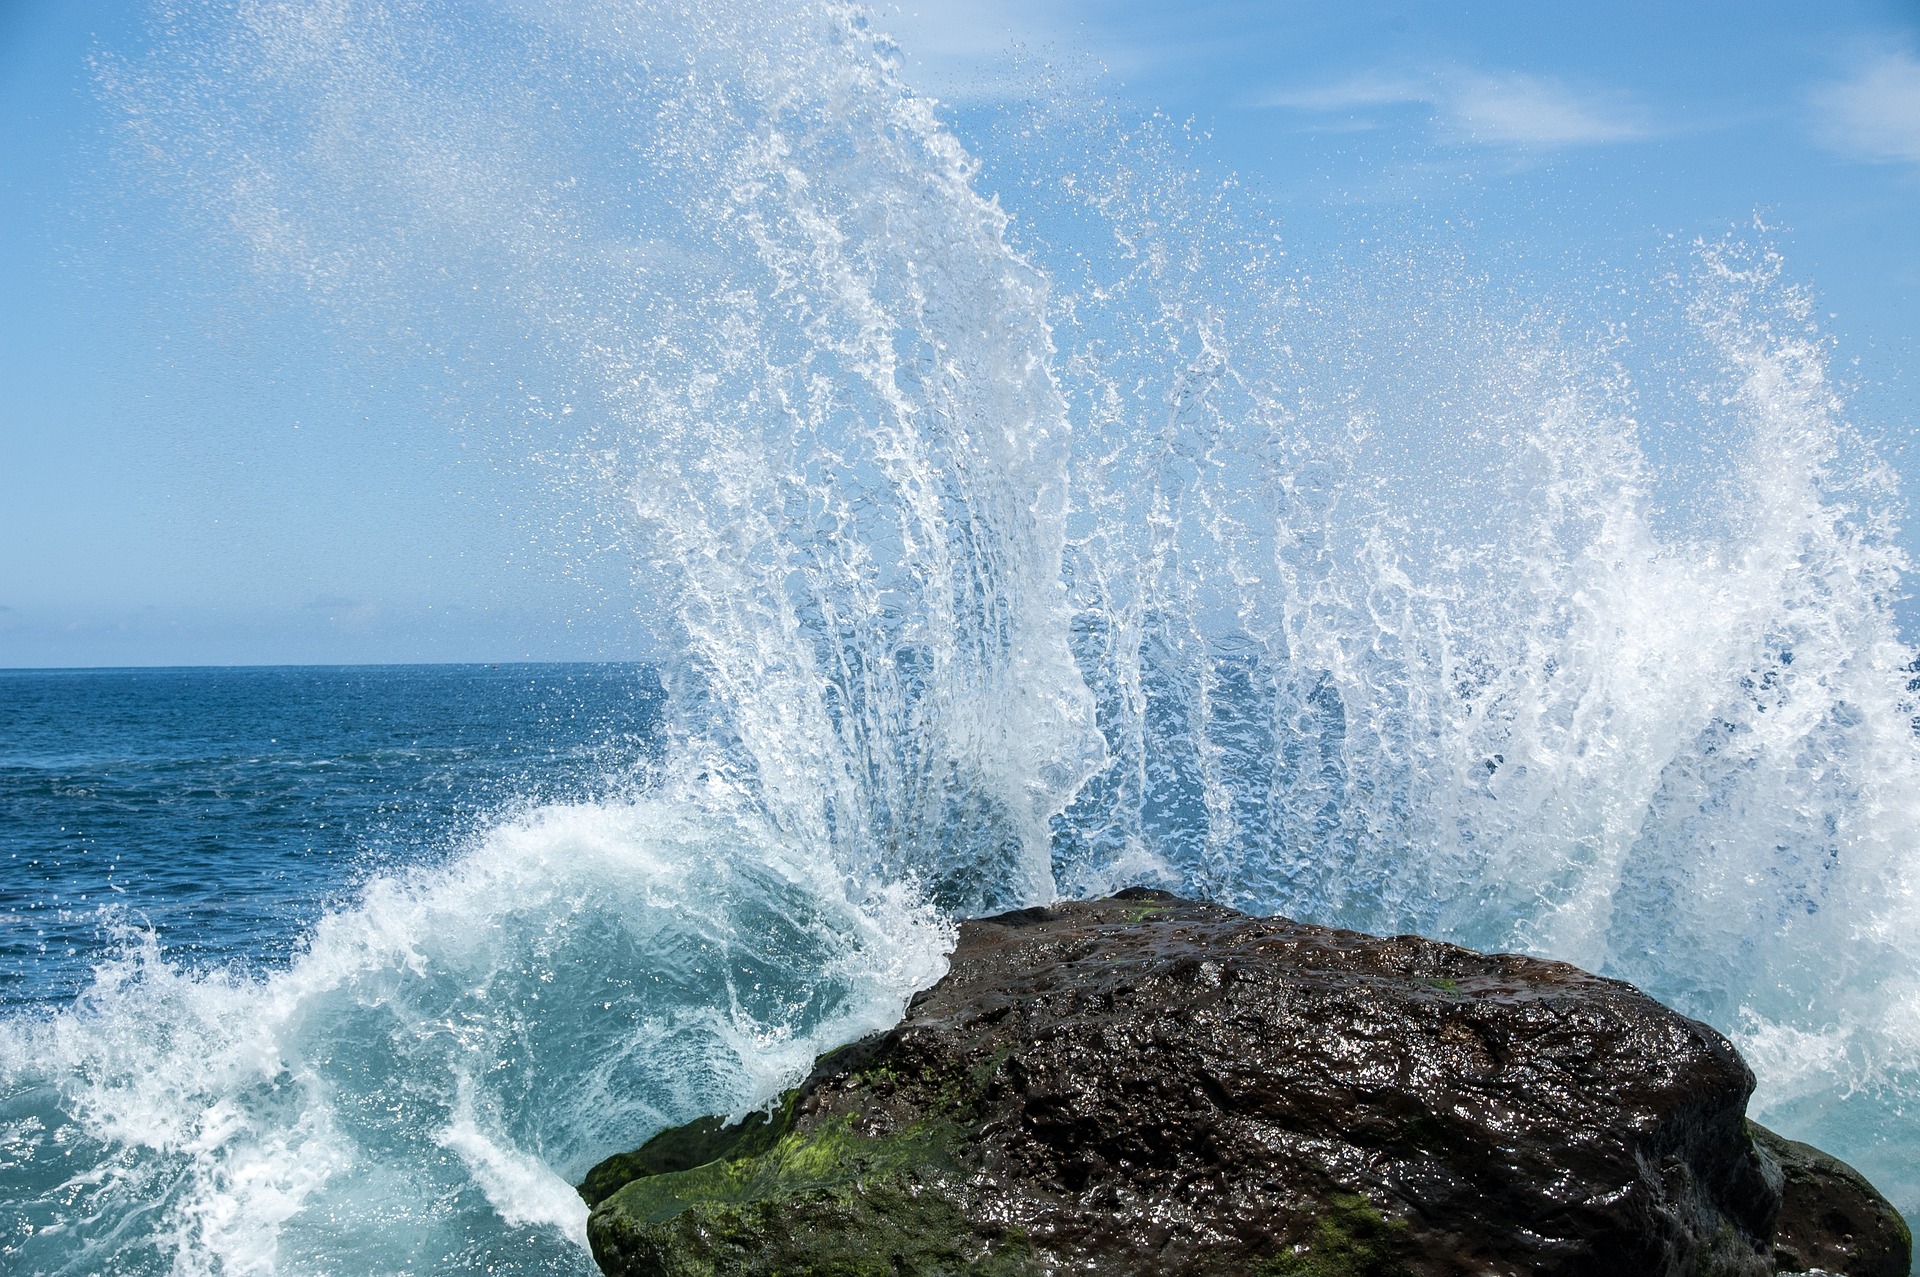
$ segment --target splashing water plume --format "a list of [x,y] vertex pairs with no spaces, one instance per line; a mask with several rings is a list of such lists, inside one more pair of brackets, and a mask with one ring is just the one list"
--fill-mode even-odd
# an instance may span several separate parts
[[1174,130],[1048,99],[1008,111],[979,145],[1022,207],[983,196],[984,173],[856,8],[835,4],[509,3],[481,12],[431,0],[163,5],[153,58],[104,72],[145,156],[266,289],[311,297],[346,330],[380,335],[525,408],[513,444],[541,453],[632,549],[649,610],[674,647],[669,760],[638,797],[507,819],[446,868],[375,880],[355,907],[328,916],[288,971],[186,975],[137,935],[71,1010],[0,1026],[0,1236],[31,1272],[588,1271],[572,1178],[661,1123],[762,1103],[828,1046],[884,1024],[938,971],[953,917],[1145,881],[1302,919],[1551,954],[1633,981],[1735,1036],[1761,1076],[1757,1116],[1854,1160],[1910,1215],[1920,1208],[1919,747],[1893,602],[1901,587],[1893,480],[1842,418],[1821,339],[1769,250],[1735,240],[1699,250],[1684,315],[1649,339],[1689,352],[1697,431],[1723,458],[1711,477],[1656,466],[1640,438],[1645,405],[1622,356],[1421,249],[1316,274],[1290,266],[1252,202],[1198,179]]

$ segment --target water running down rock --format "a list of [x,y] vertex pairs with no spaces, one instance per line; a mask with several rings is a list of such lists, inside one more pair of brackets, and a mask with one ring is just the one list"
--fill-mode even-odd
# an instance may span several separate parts
[[1481,954],[1416,937],[1375,938],[1133,890],[1107,900],[1020,911],[964,925],[949,977],[919,996],[896,1030],[831,1054],[771,1112],[725,1127],[716,1118],[674,1129],[595,1168],[583,1186],[596,1259],[615,1277],[737,1273],[1399,1274],[1763,1274],[1811,1271],[1894,1277],[1909,1271],[1911,1238],[1897,1213],[1851,1169],[1744,1120],[1754,1077],[1725,1038],[1621,983],[1532,957]]

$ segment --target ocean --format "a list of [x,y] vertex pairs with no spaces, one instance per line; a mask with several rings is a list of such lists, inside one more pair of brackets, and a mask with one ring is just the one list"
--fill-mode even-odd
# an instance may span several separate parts
[[150,50],[101,71],[160,184],[261,303],[311,309],[356,349],[406,348],[458,418],[572,500],[582,543],[626,556],[652,663],[642,666],[18,673],[0,676],[8,867],[0,981],[0,1257],[21,1274],[590,1273],[576,1181],[598,1159],[698,1114],[747,1112],[795,1081],[821,1051],[886,1026],[942,971],[959,918],[1142,883],[1301,920],[1555,956],[1631,982],[1730,1035],[1758,1073],[1755,1117],[1854,1162],[1912,1217],[1920,1208],[1920,761],[1898,481],[1849,413],[1814,306],[1763,232],[1700,242],[1601,301],[1538,296],[1413,236],[1376,258],[1282,252],[1271,213],[1207,163],[1200,139],[1055,80],[958,116],[903,83],[898,50],[857,7],[836,3],[207,3],[159,6]]
[[896,937],[851,914],[845,900],[725,822],[662,808],[645,793],[664,742],[660,680],[644,665],[0,671],[0,845],[7,859],[0,1022],[0,1249],[11,1273],[588,1271],[583,1208],[570,1186],[594,1160],[664,1122],[753,1101],[826,1045],[880,1026],[937,969],[945,929],[925,909],[903,904]]
[[634,784],[661,746],[659,684],[643,666],[479,666],[41,670],[0,671],[0,849],[9,869],[0,897],[0,997],[10,1009],[68,1004],[92,982],[97,968],[140,936],[196,970],[239,963],[259,969],[284,965],[325,909],[342,907],[371,875],[422,866],[455,853],[473,831],[518,806],[602,797]]

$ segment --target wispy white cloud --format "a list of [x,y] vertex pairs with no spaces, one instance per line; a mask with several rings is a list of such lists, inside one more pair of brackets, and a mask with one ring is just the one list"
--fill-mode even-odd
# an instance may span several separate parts
[[1349,117],[1332,127],[1351,127],[1353,114],[1402,107],[1423,107],[1444,131],[1458,140],[1514,147],[1547,148],[1627,142],[1652,135],[1645,110],[1623,93],[1576,90],[1553,79],[1522,74],[1436,73],[1418,76],[1370,72],[1335,84],[1276,92],[1262,98],[1260,104],[1311,113]]
[[909,82],[953,101],[981,101],[1023,96],[1034,91],[1035,67],[1022,64],[1015,52],[1084,77],[1102,70],[1125,74],[1151,61],[1150,51],[1091,32],[1073,0],[899,0],[875,5],[879,25],[898,40],[906,62]]
[[882,26],[901,38],[910,56],[974,62],[1000,57],[1012,43],[1051,43],[1071,30],[1046,4],[1018,4],[1003,0],[971,0],[963,5],[946,0],[927,0],[923,2],[879,6],[878,16]]
[[1432,83],[1381,73],[1368,73],[1328,85],[1279,91],[1263,96],[1257,104],[1311,112],[1335,113],[1378,108],[1432,103],[1434,96]]
[[1569,146],[1632,141],[1649,135],[1643,112],[1619,93],[1578,93],[1554,81],[1516,74],[1498,77],[1473,75],[1457,81],[1439,106],[1450,124],[1478,141],[1527,146]]
[[1902,51],[1871,56],[1845,80],[1818,86],[1809,95],[1815,136],[1824,144],[1840,153],[1871,162],[1920,164],[1920,59]]

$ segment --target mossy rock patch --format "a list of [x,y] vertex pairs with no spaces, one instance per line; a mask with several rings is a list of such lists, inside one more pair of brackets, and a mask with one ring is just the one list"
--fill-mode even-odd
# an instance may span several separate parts
[[[721,1274],[839,1277],[938,1277],[973,1273],[983,1277],[1023,1277],[1040,1271],[1035,1255],[1017,1232],[979,1228],[962,1207],[966,1187],[951,1154],[957,1130],[940,1122],[922,1124],[880,1138],[859,1133],[844,1115],[805,1132],[787,1131],[760,1151],[636,1177],[600,1201],[590,1220],[590,1240],[603,1270],[629,1277],[717,1277]],[[765,1125],[728,1147],[736,1153],[759,1142]]]
[[1386,1218],[1361,1195],[1338,1193],[1331,1195],[1326,1212],[1315,1223],[1308,1239],[1259,1265],[1255,1277],[1408,1277],[1409,1270],[1404,1260],[1407,1228],[1403,1222]]

